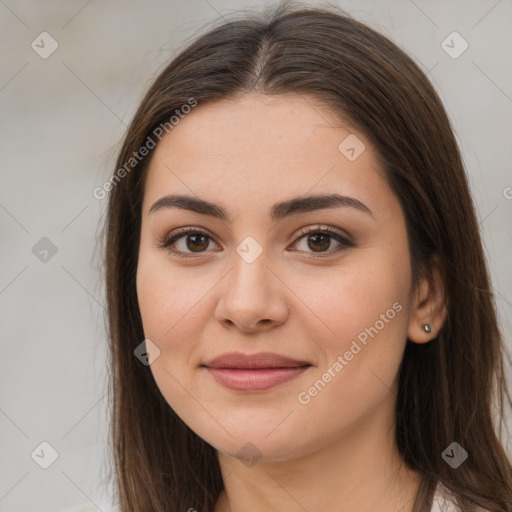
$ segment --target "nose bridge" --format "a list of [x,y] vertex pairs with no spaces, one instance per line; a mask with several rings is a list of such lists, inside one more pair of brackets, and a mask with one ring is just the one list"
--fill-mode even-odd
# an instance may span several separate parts
[[246,237],[235,249],[233,256],[232,267],[222,289],[222,295],[217,309],[218,321],[236,324],[243,329],[251,329],[257,326],[279,323],[283,321],[286,315],[287,309],[285,298],[279,290],[278,281],[269,268],[271,263],[268,256],[268,252],[252,237]]
[[232,300],[248,305],[252,302],[256,303],[264,299],[268,292],[269,281],[272,275],[267,267],[269,264],[268,251],[265,251],[263,245],[257,242],[252,236],[247,236],[235,249],[235,253],[233,256],[233,268],[229,282],[229,288],[228,292],[231,296]]

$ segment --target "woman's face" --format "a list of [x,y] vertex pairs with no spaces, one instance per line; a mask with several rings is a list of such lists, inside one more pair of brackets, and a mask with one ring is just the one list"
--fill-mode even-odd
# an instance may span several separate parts
[[[383,430],[392,422],[398,370],[406,341],[411,314],[411,273],[405,221],[401,207],[385,180],[370,142],[309,96],[290,95],[274,96],[247,95],[240,99],[199,105],[164,137],[155,150],[146,180],[137,280],[138,298],[145,336],[161,351],[149,367],[165,400],[191,429],[221,452],[236,456],[284,460],[311,453],[373,423]],[[215,369],[206,365],[216,357],[231,353],[242,355],[242,361],[229,357]],[[166,248],[160,246],[180,229],[179,237]],[[246,357],[271,352],[276,357],[258,357],[252,363]],[[335,195],[328,203],[307,197]],[[191,200],[162,200],[167,196],[185,196]]]

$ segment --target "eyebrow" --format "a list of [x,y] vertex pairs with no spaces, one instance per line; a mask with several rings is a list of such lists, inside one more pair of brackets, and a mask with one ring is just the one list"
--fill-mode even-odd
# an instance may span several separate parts
[[[270,218],[274,221],[278,221],[288,216],[308,212],[324,209],[329,209],[339,207],[350,207],[365,213],[373,217],[373,215],[370,209],[358,199],[333,193],[298,197],[274,204],[269,211]],[[196,197],[185,195],[166,195],[157,200],[150,208],[149,213],[151,214],[161,210],[174,207],[191,211],[199,214],[206,215],[223,220],[230,221],[230,215],[224,208],[219,205]]]

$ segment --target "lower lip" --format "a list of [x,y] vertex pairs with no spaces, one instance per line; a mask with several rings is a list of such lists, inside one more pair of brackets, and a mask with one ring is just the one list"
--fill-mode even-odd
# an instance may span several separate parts
[[207,369],[216,381],[227,388],[239,391],[259,391],[268,389],[293,379],[307,370],[311,366],[303,366],[299,367],[256,369],[239,369],[213,368],[207,367]]

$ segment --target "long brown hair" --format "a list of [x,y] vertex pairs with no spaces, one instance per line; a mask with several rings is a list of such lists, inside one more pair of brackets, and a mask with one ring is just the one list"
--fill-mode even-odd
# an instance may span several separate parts
[[[283,5],[260,14],[252,13],[220,23],[188,45],[158,76],[143,99],[124,138],[111,183],[105,231],[105,262],[111,378],[111,437],[116,488],[121,512],[211,511],[223,486],[216,450],[190,430],[165,401],[150,372],[134,355],[135,348],[145,339],[135,290],[144,182],[151,150],[142,158],[140,150],[162,125],[170,129],[169,118],[192,100],[200,104],[249,93],[272,95],[292,93],[313,95],[362,131],[377,150],[381,165],[406,217],[414,281],[430,268],[431,258],[437,254],[443,272],[448,308],[447,319],[437,338],[424,346],[408,340],[401,365],[396,410],[396,443],[406,465],[423,476],[413,512],[429,511],[436,483],[441,482],[455,493],[462,510],[474,510],[477,504],[494,512],[512,510],[512,467],[496,430],[505,422],[505,407],[512,404],[505,380],[504,363],[506,352],[499,330],[475,211],[457,143],[440,99],[422,69],[390,40],[338,8]],[[468,454],[467,460],[455,470],[443,460],[442,452],[455,440]]]

